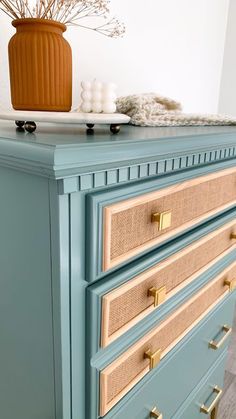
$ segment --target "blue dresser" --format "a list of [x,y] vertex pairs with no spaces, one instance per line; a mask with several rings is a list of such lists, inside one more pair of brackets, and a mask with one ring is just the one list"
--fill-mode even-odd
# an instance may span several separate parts
[[119,135],[111,135],[107,129],[98,128],[93,135],[86,135],[85,129],[42,124],[34,135],[18,131],[9,123],[1,123],[0,128],[0,373],[0,419],[19,419],[193,419],[216,418],[224,380],[224,372],[236,298],[236,127],[154,128],[123,127]]

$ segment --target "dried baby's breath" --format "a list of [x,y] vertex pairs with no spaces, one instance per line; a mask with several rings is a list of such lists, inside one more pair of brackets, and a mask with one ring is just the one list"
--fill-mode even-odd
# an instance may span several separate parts
[[[74,25],[93,30],[103,35],[115,38],[122,36],[125,32],[125,28],[124,24],[119,22],[119,20],[113,17],[110,17],[110,7],[109,9],[110,0],[34,0],[30,6],[27,0],[0,0],[0,9],[13,19],[28,18],[38,18],[58,21],[67,25]],[[91,18],[96,20],[100,19],[95,26],[91,25]]]

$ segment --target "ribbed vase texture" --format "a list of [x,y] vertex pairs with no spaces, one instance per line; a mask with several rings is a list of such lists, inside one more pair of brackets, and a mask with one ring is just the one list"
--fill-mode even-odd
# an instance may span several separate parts
[[9,63],[11,90],[11,97],[13,108],[17,110],[60,111],[70,111],[72,100],[72,52],[69,44],[63,37],[63,33],[66,29],[65,25],[52,21],[37,19],[19,19],[12,22],[16,29],[16,33],[11,39],[9,43]]

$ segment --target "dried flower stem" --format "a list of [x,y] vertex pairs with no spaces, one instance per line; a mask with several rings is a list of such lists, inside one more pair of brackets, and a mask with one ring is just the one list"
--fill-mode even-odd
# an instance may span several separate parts
[[[95,31],[103,35],[115,38],[121,36],[125,33],[125,27],[115,18],[109,18],[110,11],[109,6],[110,0],[32,0],[34,6],[30,7],[27,0],[0,0],[0,10],[13,19],[35,18],[51,20],[55,20],[68,25],[74,25]],[[85,18],[86,23],[88,19],[100,19],[105,18],[105,23],[95,26],[91,26],[87,23],[83,24],[79,23]]]

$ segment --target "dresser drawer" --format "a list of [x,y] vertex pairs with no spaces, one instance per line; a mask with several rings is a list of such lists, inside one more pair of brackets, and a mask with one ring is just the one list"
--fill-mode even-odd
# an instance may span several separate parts
[[[222,330],[223,325],[231,326],[232,324],[236,295],[231,293],[217,305],[215,309],[211,310],[198,326],[193,329],[183,340],[178,343],[174,351],[171,351],[161,362],[158,368],[154,370],[144,377],[142,381],[136,385],[135,391],[130,392],[115,406],[118,398],[109,405],[99,411],[101,415],[107,412],[113,406],[112,410],[107,414],[106,419],[122,419],[126,418],[145,419],[149,419],[150,411],[156,406],[163,415],[163,419],[169,419],[178,411],[191,392],[193,392],[198,384],[209,371],[226,350],[228,339],[223,342],[224,334]],[[216,351],[209,347],[209,343],[212,339],[222,343]],[[182,419],[182,416],[176,416],[176,419]],[[193,419],[190,415],[187,419]],[[122,374],[127,374],[124,370]]]
[[[229,291],[235,287],[236,267],[236,263],[234,263],[198,292],[184,304],[170,315],[149,333],[137,342],[118,358],[114,361],[100,373],[100,399],[101,417],[107,412],[151,370],[157,367],[159,363],[184,337],[201,319],[227,295]],[[223,332],[228,333],[225,329]]]
[[136,255],[193,226],[207,218],[219,212],[236,203],[236,169],[232,168],[222,171],[216,172],[180,183],[170,187],[162,189],[133,198],[121,201],[104,207],[103,212],[103,222],[104,226],[103,241],[103,271],[106,271],[127,260]]
[[[186,393],[181,392],[182,386],[187,374],[186,368],[189,366],[191,371],[194,369],[186,361],[183,366],[184,374],[177,375],[176,380],[174,378],[174,385],[172,384],[172,380],[169,376],[168,378],[170,380],[169,385],[167,380],[159,387],[150,388],[150,385],[145,387],[144,390],[139,392],[138,396],[134,397],[132,402],[128,403],[127,409],[121,409],[121,412],[112,416],[112,419],[152,419],[156,417],[150,413],[152,412],[159,413],[159,419],[210,419],[210,416],[200,412],[200,406],[206,403],[206,407],[217,398],[219,401],[224,380],[225,362],[226,364],[227,351],[223,351],[211,367],[208,372],[201,381],[200,390],[192,392],[185,402],[183,407],[181,407],[172,417],[173,408],[184,402],[184,398],[177,399],[177,397],[188,397],[188,391],[192,388],[188,388]],[[213,390],[216,386],[221,390],[219,395]],[[201,361],[197,358],[195,362],[200,365]],[[177,374],[179,373],[179,368],[174,367]],[[148,393],[148,389],[152,395],[152,399]],[[151,383],[155,386],[154,379]],[[164,387],[165,393],[163,393],[163,388]]]
[[[171,419],[210,419],[212,415],[214,410],[217,406],[220,400],[224,383],[225,367],[226,360],[227,356],[227,352],[224,351],[217,361],[213,366],[208,373],[199,384],[199,385],[189,396],[183,405],[178,411]],[[164,415],[163,419],[167,419]]]
[[162,262],[140,274],[124,284],[106,294],[102,298],[101,346],[105,347],[153,311],[167,299],[171,297],[182,288],[191,282],[198,276],[235,247],[236,229],[236,221],[231,221],[222,227],[215,230]]

